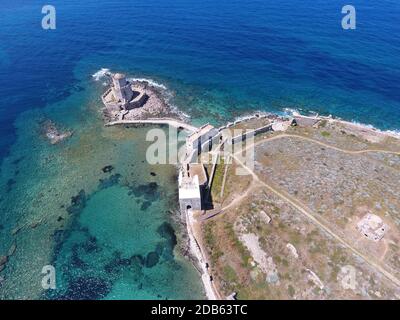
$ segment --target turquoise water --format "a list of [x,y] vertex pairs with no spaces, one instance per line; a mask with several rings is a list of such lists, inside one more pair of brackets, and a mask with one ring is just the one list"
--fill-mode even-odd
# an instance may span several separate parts
[[[1,172],[1,203],[0,253],[6,253],[14,242],[18,247],[1,274],[5,279],[0,290],[0,298],[12,299],[199,299],[204,297],[198,272],[182,254],[186,249],[177,211],[177,171],[174,165],[149,165],[146,161],[146,150],[150,143],[146,141],[147,128],[103,127],[99,97],[105,88],[91,77],[82,77],[80,89],[67,98],[43,108],[24,112],[16,121],[16,142],[12,145],[9,156],[4,159]],[[42,134],[42,123],[51,118],[58,126],[74,131],[71,138],[58,145],[51,145]],[[56,290],[45,291],[41,290],[42,268],[46,265],[54,265],[56,272]]]
[[[201,297],[199,287],[187,286],[193,278],[191,267],[174,259],[174,248],[176,244],[176,238],[172,226],[165,221],[166,217],[162,213],[164,209],[162,202],[153,203],[150,208],[143,210],[143,203],[135,201],[136,197],[131,195],[128,187],[116,185],[97,192],[89,199],[79,218],[69,232],[68,237],[64,239],[55,263],[60,269],[65,268],[68,272],[63,272],[58,279],[59,287],[55,297],[65,299],[94,299],[98,298],[113,299],[166,299],[177,298],[184,299]],[[152,195],[145,195],[145,199]],[[157,200],[146,199],[152,202]]]
[[[307,0],[251,1],[138,0],[133,2],[124,0],[51,1],[57,10],[57,30],[45,31],[40,28],[42,1],[14,0],[0,3],[0,155],[2,160],[0,176],[0,255],[5,254],[14,242],[18,247],[0,276],[6,279],[0,288],[0,298],[103,299],[155,298],[202,298],[203,294],[198,273],[181,254],[185,241],[179,239],[181,231],[176,222],[176,168],[172,166],[151,166],[145,162],[146,128],[103,128],[100,96],[104,89],[101,79],[97,81],[91,76],[102,68],[125,72],[134,78],[150,78],[166,87],[172,103],[190,116],[196,125],[208,121],[218,124],[256,110],[282,112],[287,108],[332,115],[372,125],[384,130],[400,130],[400,26],[398,22],[400,3],[396,0],[375,1],[357,0],[352,3],[357,8],[357,31],[343,31],[340,25],[342,1]],[[58,145],[50,145],[42,135],[41,128],[45,120],[52,120],[61,128],[73,130],[73,137]],[[56,267],[58,290],[44,293],[40,286],[42,266],[52,264]],[[107,165],[114,167],[110,173],[101,171]]]

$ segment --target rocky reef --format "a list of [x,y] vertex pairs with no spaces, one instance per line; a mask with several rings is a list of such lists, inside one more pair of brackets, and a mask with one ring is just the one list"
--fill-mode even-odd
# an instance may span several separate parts
[[52,145],[57,144],[72,136],[73,132],[69,130],[61,131],[61,130],[57,128],[56,124],[52,121],[50,120],[46,120],[42,125],[42,134],[49,140]]

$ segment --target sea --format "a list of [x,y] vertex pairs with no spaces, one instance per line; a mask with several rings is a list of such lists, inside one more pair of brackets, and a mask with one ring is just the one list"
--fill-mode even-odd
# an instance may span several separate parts
[[[9,258],[0,274],[0,299],[205,299],[199,273],[187,257],[187,237],[180,222],[177,203],[177,165],[151,165],[146,160],[146,151],[150,143],[146,138],[147,128],[103,127],[101,95],[106,89],[105,71],[122,72],[132,79],[145,79],[161,90],[172,106],[190,118],[194,125],[208,123],[219,125],[257,111],[285,114],[295,111],[305,114],[327,115],[395,132],[400,131],[400,2],[396,0],[353,0],[351,4],[356,10],[356,29],[344,30],[342,26],[344,0],[173,0],[50,0],[56,11],[56,26],[55,30],[42,28],[43,6],[49,3],[36,0],[0,0],[0,254]],[[50,120],[60,129],[72,131],[73,135],[62,143],[51,145],[44,135],[43,128]]]

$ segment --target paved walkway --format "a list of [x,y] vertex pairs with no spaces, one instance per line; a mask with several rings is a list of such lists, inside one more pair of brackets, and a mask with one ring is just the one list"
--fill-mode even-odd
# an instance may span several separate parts
[[159,118],[161,119],[134,120],[123,120],[113,121],[106,124],[106,126],[110,126],[128,124],[161,124],[168,125],[172,126],[176,128],[182,128],[190,132],[194,132],[198,131],[198,128],[194,126],[175,119]]

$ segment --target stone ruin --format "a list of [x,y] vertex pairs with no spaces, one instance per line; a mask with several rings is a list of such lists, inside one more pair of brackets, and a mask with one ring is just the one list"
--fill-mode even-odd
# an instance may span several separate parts
[[368,239],[372,240],[376,242],[380,241],[384,236],[388,228],[388,227],[379,216],[369,213],[367,213],[357,224],[357,230],[364,236]]

